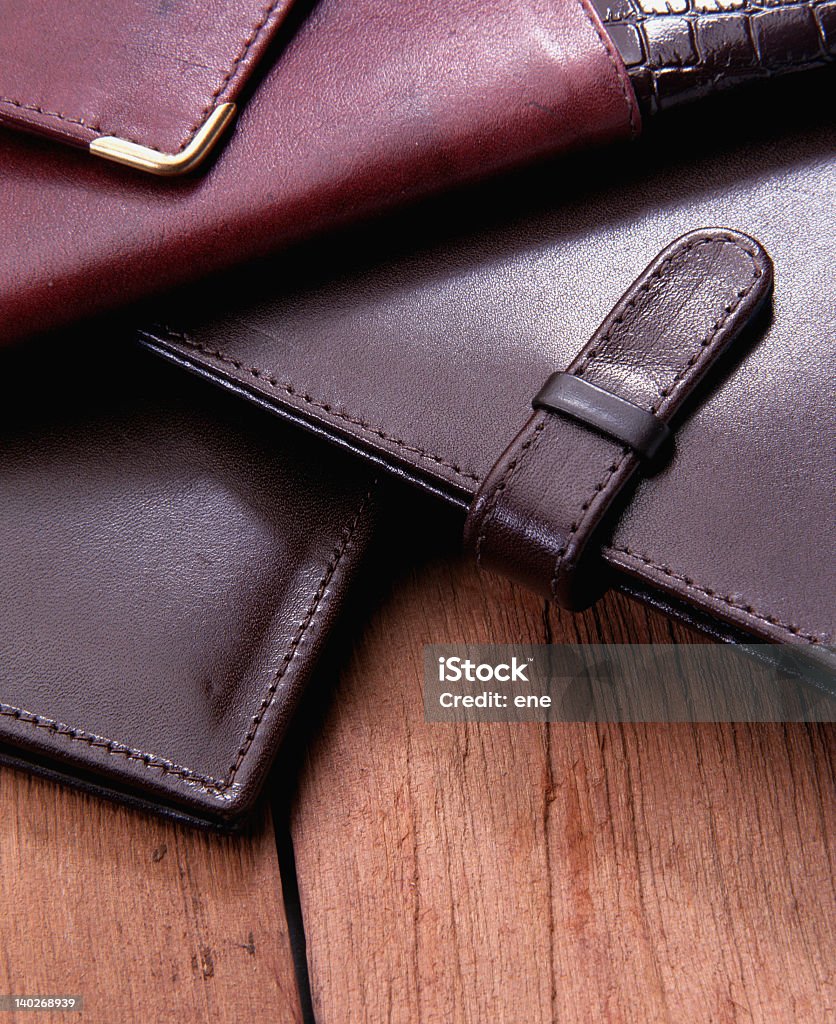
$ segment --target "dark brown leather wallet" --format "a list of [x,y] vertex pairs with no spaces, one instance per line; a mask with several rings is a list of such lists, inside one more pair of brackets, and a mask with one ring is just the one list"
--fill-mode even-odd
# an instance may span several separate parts
[[[296,281],[277,288],[275,268],[251,277],[236,305],[170,301],[141,332],[147,344],[180,363],[366,456],[467,510],[466,538],[479,563],[512,574],[572,607],[587,602],[604,585],[620,586],[727,639],[743,636],[802,645],[829,662],[836,623],[832,565],[835,545],[832,382],[836,347],[834,137],[823,97],[830,79],[813,79],[770,94],[769,104],[739,96],[668,122],[617,161],[592,159],[565,166],[558,185],[552,170],[423,211],[387,230],[348,239],[340,253],[316,250],[297,262]],[[358,271],[344,257],[362,248],[376,254]]]
[[[258,796],[290,718],[364,558],[376,520],[378,501],[373,474],[317,441],[278,423],[264,414],[183,375],[107,331],[97,339],[65,337],[0,357],[2,447],[0,457],[0,760],[193,821],[232,827],[242,821]],[[21,381],[37,382],[37,392],[21,387]]]

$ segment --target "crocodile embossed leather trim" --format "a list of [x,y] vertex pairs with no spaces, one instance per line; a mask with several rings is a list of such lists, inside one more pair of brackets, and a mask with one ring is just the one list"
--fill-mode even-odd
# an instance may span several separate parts
[[718,90],[796,70],[808,69],[836,60],[836,2],[832,0],[591,0],[609,35],[626,65],[643,113],[652,113]]

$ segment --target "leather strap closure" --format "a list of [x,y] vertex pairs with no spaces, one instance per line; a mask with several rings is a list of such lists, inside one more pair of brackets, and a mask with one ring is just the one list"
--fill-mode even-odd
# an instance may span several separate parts
[[718,358],[752,318],[772,290],[772,266],[768,254],[756,240],[731,230],[712,228],[691,232],[676,240],[658,256],[627,291],[586,346],[563,373],[552,375],[533,401],[534,412],[483,481],[466,519],[465,540],[481,567],[499,570],[571,608],[585,607],[596,594],[596,574],[589,569],[595,546],[589,542],[612,517],[606,515],[645,459],[655,457],[668,440],[671,422]]

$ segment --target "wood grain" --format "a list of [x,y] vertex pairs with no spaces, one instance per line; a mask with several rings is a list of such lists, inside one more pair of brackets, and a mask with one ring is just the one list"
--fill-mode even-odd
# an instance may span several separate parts
[[330,709],[309,748],[291,818],[315,1009],[319,1024],[351,1022],[525,1022],[641,1022],[816,1022],[833,1019],[834,908],[829,843],[833,834],[832,732],[820,727],[764,725],[427,725],[423,720],[421,685],[423,643],[698,639],[684,628],[617,595],[580,617],[545,609],[540,601],[504,581],[486,580],[464,565],[444,562],[408,574],[379,605],[340,678]]
[[0,994],[81,994],[85,1003],[83,1013],[3,1013],[9,1024],[31,1021],[94,1022],[132,1021],[233,1024],[258,1021],[296,1022],[300,1017],[284,913],[273,829],[267,812],[250,834],[232,838],[203,833],[96,799],[8,769],[0,769]]

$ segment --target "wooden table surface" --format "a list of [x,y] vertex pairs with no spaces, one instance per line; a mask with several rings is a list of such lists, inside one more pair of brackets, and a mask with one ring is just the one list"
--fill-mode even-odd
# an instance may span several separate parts
[[[426,724],[422,704],[422,647],[426,642],[688,641],[696,636],[626,598],[613,595],[582,616],[559,612],[505,581],[478,575],[463,562],[439,556],[399,569],[368,602],[325,666],[272,780],[271,795],[249,832],[231,839],[193,830],[0,768],[0,993],[80,993],[86,1002],[82,1014],[36,1014],[34,1020],[160,1022],[365,1022],[526,1024],[792,1022],[822,1023],[834,1019],[833,733],[830,727],[797,725]],[[1,1013],[0,1022],[31,1020],[32,1014]]]

